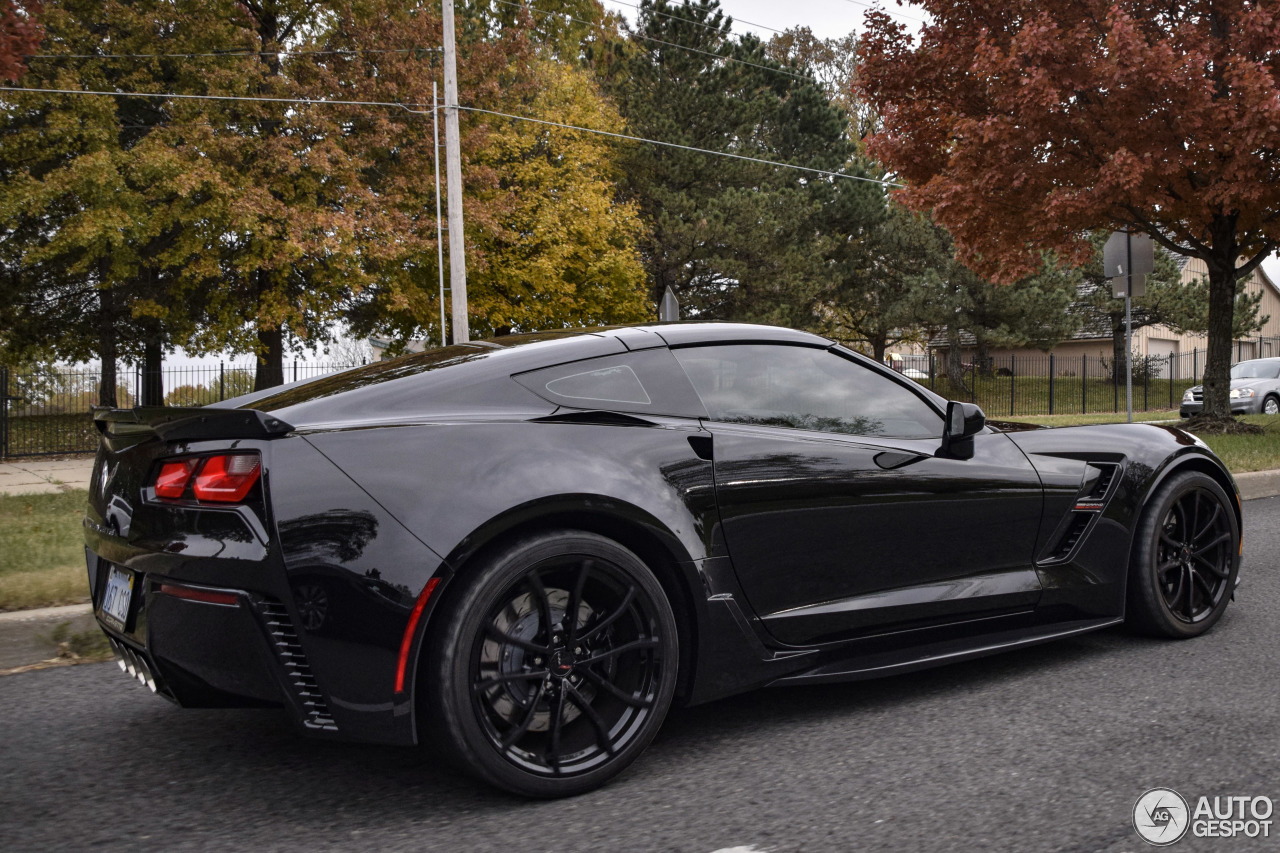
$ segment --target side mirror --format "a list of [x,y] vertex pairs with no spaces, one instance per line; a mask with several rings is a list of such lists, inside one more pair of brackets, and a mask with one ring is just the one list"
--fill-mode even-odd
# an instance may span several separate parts
[[956,401],[950,401],[947,406],[946,416],[940,452],[945,455],[961,459],[971,459],[974,452],[973,437],[985,427],[985,415],[979,406],[975,404]]

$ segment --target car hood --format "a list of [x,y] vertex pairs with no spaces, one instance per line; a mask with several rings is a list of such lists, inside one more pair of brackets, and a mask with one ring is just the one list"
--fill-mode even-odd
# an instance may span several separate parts
[[[1259,387],[1277,381],[1272,379],[1254,378],[1231,379],[1230,389],[1253,387]],[[1203,385],[1195,385],[1190,390],[1194,392],[1203,390]]]

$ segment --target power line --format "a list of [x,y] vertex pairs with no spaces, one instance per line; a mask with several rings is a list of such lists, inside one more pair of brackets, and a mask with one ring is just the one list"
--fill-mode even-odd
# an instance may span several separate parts
[[[642,40],[729,62],[740,64],[776,73],[806,82],[812,82],[809,77],[777,67],[756,63],[730,56],[723,55],[659,39],[633,31],[632,36]],[[594,26],[593,22],[583,20],[561,12],[546,11],[528,7],[523,4],[506,0],[492,0],[496,3],[521,9],[527,9],[531,14],[556,15],[571,21],[589,26]]]
[[[891,187],[904,187],[902,183],[819,169],[732,153],[584,127],[480,108],[457,105],[459,110],[490,115],[547,126],[596,134],[623,140],[666,147],[714,156],[723,157],[781,168],[785,168],[828,177],[852,180]],[[253,101],[321,106],[327,105],[387,107],[418,115],[430,115],[431,109],[412,109],[416,107],[429,107],[425,104],[374,101],[322,100],[220,95],[207,95],[163,93],[114,92],[0,86],[0,91],[52,94],[208,100]]]
[[[651,14],[692,24],[704,28],[718,31],[717,27],[672,14],[659,11],[655,8],[650,10]],[[748,21],[729,15],[732,21],[779,34],[785,34],[785,31]],[[608,2],[629,7],[638,10],[642,10],[640,6],[621,0],[606,0]]]
[[99,96],[202,100],[225,100],[247,102],[260,102],[314,105],[371,106],[399,108],[412,113],[423,112],[409,108],[428,106],[424,104],[408,104],[393,102],[339,100],[250,96],[161,93],[113,92],[90,90],[78,90],[35,88],[0,86],[0,91],[4,91],[76,95],[95,95]]
[[229,48],[224,50],[194,53],[83,54],[33,54],[23,56],[26,60],[87,59],[139,59],[162,58],[234,58],[276,56],[391,54],[417,54],[440,53],[441,47],[415,47],[398,49],[367,49],[357,48],[324,50],[274,51],[254,51],[238,48]]
[[834,178],[841,178],[871,183],[884,186],[902,187],[904,185],[893,182],[861,176],[818,169],[726,152],[700,148],[671,142],[649,139],[613,132],[571,125],[480,108],[459,105],[457,109],[572,130],[582,131],[625,140],[651,144],[694,152],[735,159],[783,168],[788,168]]

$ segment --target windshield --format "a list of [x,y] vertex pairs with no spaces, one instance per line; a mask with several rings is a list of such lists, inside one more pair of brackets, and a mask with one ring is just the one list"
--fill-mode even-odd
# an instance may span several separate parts
[[1230,369],[1230,375],[1231,379],[1274,378],[1280,378],[1280,361],[1250,361],[1238,363]]

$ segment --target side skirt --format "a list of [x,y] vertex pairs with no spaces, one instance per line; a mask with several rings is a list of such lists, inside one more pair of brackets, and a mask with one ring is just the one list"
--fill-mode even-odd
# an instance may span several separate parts
[[1083,620],[1030,629],[1011,630],[982,637],[981,644],[957,650],[955,642],[913,647],[904,652],[890,652],[827,663],[819,667],[783,677],[771,682],[770,686],[798,684],[818,684],[862,680],[911,672],[1048,642],[1098,630],[1123,623],[1123,618],[1113,617],[1097,620]]

